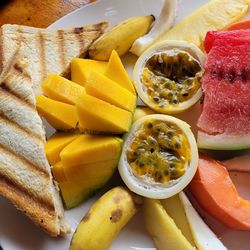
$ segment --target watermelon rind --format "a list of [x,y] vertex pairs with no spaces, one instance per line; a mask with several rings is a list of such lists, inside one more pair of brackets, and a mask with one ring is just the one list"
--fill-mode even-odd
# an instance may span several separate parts
[[249,149],[250,147],[250,135],[227,135],[223,134],[211,135],[205,133],[201,131],[198,131],[197,142],[198,148],[201,149],[222,150],[236,150]]

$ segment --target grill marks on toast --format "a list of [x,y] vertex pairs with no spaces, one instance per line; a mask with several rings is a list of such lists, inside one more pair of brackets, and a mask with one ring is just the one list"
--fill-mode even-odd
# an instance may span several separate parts
[[38,50],[40,61],[39,59],[40,65],[40,70],[42,78],[45,78],[47,74],[46,56],[45,51],[45,45],[44,36],[42,32],[39,32],[37,38],[37,44]]
[[12,98],[18,100],[18,102],[19,102],[34,109],[35,109],[35,107],[34,103],[33,103],[26,99],[23,99],[23,98],[19,93],[14,90],[13,90],[9,87],[7,82],[4,82],[0,83],[0,94],[3,98],[4,94],[6,96],[12,96]]
[[[76,28],[74,29],[74,33],[76,37],[76,40],[77,38],[79,44],[79,48],[85,47],[84,42],[84,37],[82,33],[83,28]],[[80,50],[80,55],[83,56],[84,51],[80,49],[81,51]]]
[[35,98],[31,90],[32,88],[32,84],[30,76],[28,75],[26,71],[23,71],[23,67],[26,65],[27,61],[24,60],[21,64],[17,62],[12,65],[7,65],[4,70],[0,76],[0,88],[5,91],[8,92],[17,98],[25,102],[34,108],[35,108]]
[[25,213],[29,217],[38,225],[49,234],[52,236],[57,236],[57,229],[54,221],[56,216],[54,208],[47,204],[42,202],[38,202],[38,200],[33,198],[27,193],[20,189],[12,182],[4,177],[0,173],[0,195],[1,195],[12,201],[15,201],[14,205],[18,209]]
[[0,145],[0,152],[4,153],[5,154],[14,159],[16,160],[14,161],[23,165],[25,165],[26,168],[30,170],[35,174],[40,175],[44,178],[49,178],[49,173],[43,169],[40,168],[36,165],[35,165],[29,161],[24,157],[17,155],[16,152],[13,151],[9,148],[7,148],[2,145]]
[[45,135],[41,119],[37,113],[35,106],[35,98],[32,89],[32,83],[30,78],[20,63],[14,62],[8,68],[7,72],[4,71],[0,77],[0,194],[11,200],[16,207],[24,212],[37,224],[51,235],[57,236],[60,232],[58,215],[53,198],[53,182],[49,164],[47,163],[44,148]]
[[7,183],[11,186],[16,190],[18,190],[18,193],[23,194],[25,194],[26,197],[29,197],[29,200],[36,200],[42,207],[46,207],[46,209],[51,211],[52,213],[54,210],[54,209],[53,205],[52,205],[45,200],[42,199],[41,196],[37,196],[33,194],[28,190],[30,189],[26,189],[23,185],[19,185],[18,183],[14,182],[12,178],[10,178],[6,175],[2,173],[0,173],[0,179],[4,180]]
[[44,203],[46,207],[53,207],[53,203],[51,201],[50,191],[50,187],[48,183],[50,177],[49,174],[37,168],[33,165],[26,161],[26,159],[18,157],[14,152],[4,147],[0,146],[0,171],[2,177],[12,182],[13,186],[17,186],[19,190],[21,190],[32,198],[40,203]]
[[16,124],[15,121],[10,121],[9,119],[5,119],[1,114],[0,119],[0,146],[8,149],[14,153],[18,157],[23,158],[27,161],[34,165],[37,169],[41,169],[45,172],[48,172],[48,168],[44,164],[46,158],[44,154],[44,142],[31,134],[26,132],[23,128]]
[[[12,74],[7,74],[4,78],[0,84],[0,116],[17,126],[31,136],[36,137],[36,139],[41,141],[43,144],[45,140],[45,135],[42,126],[42,122],[41,122],[36,110],[34,98],[30,98],[30,94],[28,90],[32,88],[31,84],[31,80],[29,76],[24,72],[20,65],[14,63],[12,70]],[[25,89],[23,89],[22,86],[27,85],[30,81],[30,85]],[[20,86],[22,90],[20,94]],[[18,81],[18,83],[14,82]]]
[[57,31],[58,43],[57,41],[58,45],[58,50],[59,58],[59,62],[61,66],[61,68],[66,68],[67,64],[66,60],[65,49],[64,34],[64,30],[59,30]]

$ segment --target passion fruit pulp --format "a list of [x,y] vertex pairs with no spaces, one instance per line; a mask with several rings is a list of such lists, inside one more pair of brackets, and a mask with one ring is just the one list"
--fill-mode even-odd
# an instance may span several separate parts
[[135,137],[127,151],[127,159],[134,173],[139,176],[147,175],[148,177],[153,179],[153,181],[161,183],[168,183],[172,180],[180,178],[185,172],[185,167],[186,163],[190,158],[190,154],[188,142],[186,137],[176,125],[166,122],[155,120],[149,120],[142,125],[140,129],[136,132]]
[[125,140],[122,155],[120,159],[119,168],[120,175],[127,186],[134,192],[143,196],[151,198],[156,198],[160,199],[169,197],[181,191],[191,180],[196,170],[198,162],[198,152],[196,142],[188,124],[176,118],[165,115],[148,115],[138,120],[134,123],[130,132],[125,135]]
[[134,69],[134,82],[138,93],[143,102],[147,104],[151,108],[159,112],[168,114],[181,112],[187,109],[197,102],[202,95],[200,80],[203,73],[202,65],[204,60],[204,55],[202,51],[194,45],[190,43],[182,41],[166,41],[156,45],[144,53],[138,60]]

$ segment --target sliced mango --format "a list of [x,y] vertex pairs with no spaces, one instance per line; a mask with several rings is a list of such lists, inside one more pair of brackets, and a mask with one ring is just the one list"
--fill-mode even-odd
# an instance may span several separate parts
[[139,119],[147,115],[154,114],[155,114],[155,111],[154,111],[147,107],[137,107],[135,110],[134,114],[133,121],[134,122]]
[[116,167],[118,161],[119,153],[117,159],[113,160],[87,164],[79,166],[70,167],[64,166],[61,172],[66,174],[66,181],[59,182],[59,184],[64,202],[67,208],[71,208],[77,205],[83,201],[87,199],[93,194],[100,188],[104,186],[112,176]]
[[127,90],[108,78],[104,75],[99,73],[96,71],[92,71],[89,76],[85,85],[86,91],[86,93],[116,106],[132,112],[134,111],[136,104],[136,96]]
[[61,182],[65,182],[67,179],[65,175],[64,169],[63,165],[61,161],[57,162],[57,163],[53,165],[52,170],[53,176],[55,180],[59,183]]
[[[104,176],[109,175],[111,169],[113,173],[113,169],[117,164],[119,156],[119,151],[116,158],[115,159],[97,162],[90,163],[82,165],[77,165],[73,166],[63,165],[63,172],[65,176],[66,180],[81,184],[81,183],[85,181],[88,182],[89,180],[93,181],[97,183],[98,182],[102,183],[103,174]],[[97,171],[101,171],[102,175],[98,174],[97,175]]]
[[62,132],[57,132],[51,136],[47,142],[46,141],[45,148],[46,156],[50,165],[54,165],[56,163],[60,161],[60,153],[64,147],[65,147],[80,135],[76,134]]
[[81,94],[85,92],[85,88],[67,79],[55,74],[49,74],[42,84],[41,84],[44,94],[50,98],[59,101],[74,105]]
[[[93,194],[94,194],[94,190],[90,190],[89,185],[87,187],[85,183],[85,191],[84,189],[84,188],[76,183],[68,181],[64,181],[66,182],[59,182],[59,185],[61,193],[66,209],[69,209],[74,207],[78,205],[82,202],[86,200]],[[86,192],[86,189],[87,190],[89,191]]]
[[84,93],[80,97],[76,105],[76,108],[79,119],[80,124],[80,128],[84,130],[88,130],[105,132],[116,133],[123,133],[128,131],[131,125],[132,119],[132,113],[117,107],[99,99]]
[[100,72],[98,73],[103,73],[107,70],[106,69],[108,63],[107,62],[99,61],[88,59],[73,58],[71,61],[71,80],[76,83],[81,85],[84,86],[91,71],[92,72],[94,70]]
[[105,70],[105,75],[112,80],[118,84],[122,87],[126,89],[131,92],[131,93],[136,94],[136,92],[132,82],[129,77],[124,67],[118,54],[115,50],[113,50],[109,59],[109,60],[106,71]]
[[67,104],[62,102],[56,101],[41,95],[40,95],[36,97],[36,106],[39,113],[42,116],[56,129],[61,130],[65,130],[74,129],[76,126],[78,122],[78,118],[76,112],[75,106]]
[[90,163],[103,161],[117,159],[120,153],[122,145],[122,141],[119,137],[111,136],[86,135],[80,135],[80,136],[63,149],[60,154],[60,157],[64,165],[71,166],[78,165],[82,165]]

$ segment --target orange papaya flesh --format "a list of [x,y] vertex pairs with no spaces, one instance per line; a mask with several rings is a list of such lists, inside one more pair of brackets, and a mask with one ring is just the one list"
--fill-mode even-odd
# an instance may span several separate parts
[[239,194],[236,188],[231,179],[227,170],[223,165],[223,164],[209,157],[204,155],[200,155],[198,169],[194,177],[189,186],[191,192],[197,201],[200,206],[208,213],[214,217],[225,225],[233,229],[238,230],[250,230],[250,201],[243,199]]

